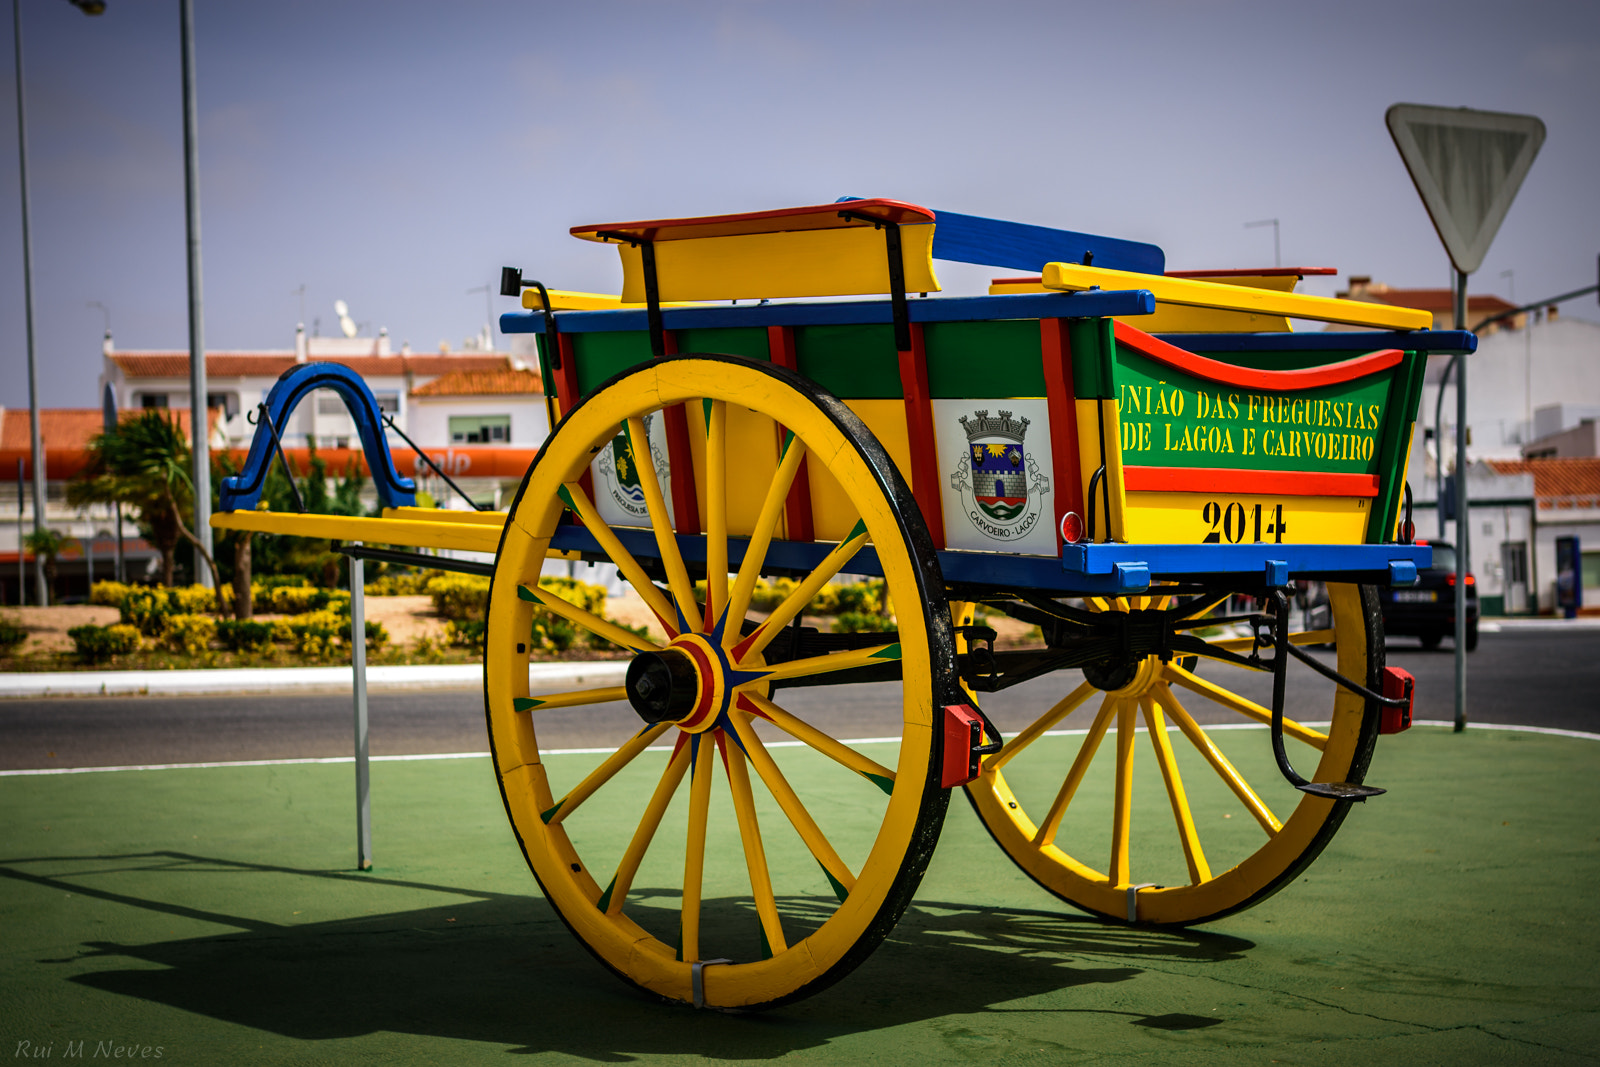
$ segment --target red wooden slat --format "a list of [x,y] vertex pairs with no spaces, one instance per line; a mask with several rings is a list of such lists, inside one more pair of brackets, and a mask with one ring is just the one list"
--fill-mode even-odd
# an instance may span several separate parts
[[1379,486],[1378,476],[1367,474],[1248,470],[1217,468],[1179,468],[1140,466],[1124,466],[1124,487],[1129,491],[1165,491],[1307,496],[1376,497]]
[[1115,341],[1161,364],[1205,380],[1265,392],[1290,392],[1353,381],[1393,367],[1403,360],[1403,352],[1398,349],[1384,349],[1332,364],[1296,370],[1265,370],[1238,366],[1194,354],[1121,322],[1115,322]]
[[1085,517],[1070,343],[1066,321],[1059,319],[1040,319],[1040,327],[1053,463],[1056,538],[1058,551],[1061,546],[1061,520],[1069,511]]
[[[788,540],[805,541],[814,540],[813,512],[806,458],[802,458],[785,503],[786,535]],[[793,327],[772,326],[768,328],[769,357],[773,364],[798,372],[798,364]],[[780,456],[786,429],[778,424],[777,428]]]
[[911,350],[898,352],[900,376],[903,390],[909,440],[912,487],[935,545],[939,549],[946,547],[942,515],[942,494],[939,486],[930,390],[928,383],[923,325],[914,323],[910,325]]

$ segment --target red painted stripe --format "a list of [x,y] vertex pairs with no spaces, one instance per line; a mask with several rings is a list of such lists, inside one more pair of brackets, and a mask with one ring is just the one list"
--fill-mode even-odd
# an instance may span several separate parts
[[560,403],[562,417],[566,416],[578,402],[579,394],[577,371],[572,335],[557,333],[557,345],[561,366],[553,371],[556,382],[557,398]]
[[897,200],[875,198],[839,203],[832,203],[741,214],[638,221],[573,227],[570,231],[576,237],[601,241],[600,233],[619,234],[642,240],[667,240],[780,232],[807,229],[830,229],[868,225],[863,222],[839,217],[844,211],[902,224],[921,224],[935,221],[935,213],[927,208]]
[[1327,267],[1284,267],[1278,268],[1166,271],[1164,276],[1179,278],[1248,277],[1299,276],[1297,277],[1336,275],[1338,269]]
[[942,515],[942,495],[939,490],[930,390],[928,383],[924,332],[922,324],[910,325],[911,350],[897,353],[907,421],[913,490],[936,548],[942,549],[946,546]]
[[1376,497],[1379,486],[1378,476],[1365,474],[1248,470],[1213,468],[1179,468],[1140,466],[1124,466],[1124,484],[1127,491],[1157,491],[1229,493],[1271,495],[1310,496]]
[[1386,349],[1328,365],[1297,370],[1276,371],[1242,367],[1194,354],[1121,322],[1114,322],[1116,341],[1159,363],[1204,380],[1265,392],[1290,392],[1353,381],[1396,366],[1404,357],[1400,349]]
[[[807,459],[803,456],[785,503],[785,531],[788,540],[814,541],[814,522]],[[798,365],[794,327],[772,326],[768,328],[769,357],[773,364],[798,372]],[[781,424],[777,426],[778,453],[781,458],[786,429]]]
[[1062,519],[1069,511],[1084,516],[1083,492],[1071,355],[1066,321],[1061,319],[1040,319],[1043,364],[1050,426],[1057,549],[1061,548],[1060,524]]
[[[699,402],[692,401],[686,404],[669,407],[662,411],[667,441],[668,461],[671,473],[670,487],[676,532],[684,534],[698,534],[702,532],[689,430],[688,407],[700,408]],[[664,350],[667,357],[678,353],[674,331],[664,331]],[[694,417],[701,417],[697,410]]]

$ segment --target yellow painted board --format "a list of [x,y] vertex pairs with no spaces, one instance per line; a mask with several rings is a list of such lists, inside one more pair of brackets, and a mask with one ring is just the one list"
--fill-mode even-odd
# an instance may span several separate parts
[[1367,497],[1284,496],[1195,492],[1127,492],[1124,512],[1125,540],[1136,543],[1183,544],[1292,543],[1355,544],[1365,540],[1370,504]]
[[304,537],[495,553],[498,549],[501,528],[461,523],[260,511],[215,512],[211,517],[212,528],[242,530]]
[[[1117,317],[1117,321],[1124,322],[1148,333],[1245,333],[1290,332],[1290,322],[1283,316],[1234,311],[1158,302],[1153,314]],[[990,295],[1048,292],[1042,282],[996,281],[989,286]],[[1271,278],[1265,280],[1277,282],[1283,279]]]
[[[851,227],[712,237],[656,242],[655,253],[660,298],[664,301],[750,299],[880,294],[890,292],[884,232],[873,227]],[[940,289],[932,263],[933,224],[900,226],[905,283],[908,292],[934,292]],[[619,243],[625,278],[621,299],[625,303],[642,303],[645,299],[640,247]]]
[[[625,303],[620,295],[547,289],[550,298],[551,310],[606,310],[643,306],[643,302]],[[543,305],[537,289],[530,288],[523,291],[521,301],[523,308],[533,310],[542,309]],[[676,304],[667,304],[666,306],[683,306]]]
[[505,511],[470,511],[434,508],[404,507],[382,509],[382,518],[430,522],[442,522],[499,527],[503,526],[509,513]]
[[1401,330],[1426,329],[1433,325],[1431,312],[1384,305],[1281,292],[1235,285],[1097,268],[1065,263],[1050,263],[1043,268],[1042,283],[1046,289],[1079,291],[1097,286],[1109,290],[1145,289],[1153,293],[1158,302]]
[[[1094,528],[1088,532],[1093,540],[1130,541],[1125,532],[1125,494],[1123,481],[1120,425],[1116,399],[1075,399],[1081,464],[1080,475],[1086,513],[1083,517],[1087,524],[1090,481],[1103,461],[1106,468],[1105,487],[1096,486],[1094,496]],[[1102,418],[1104,423],[1104,439],[1099,435]],[[1109,496],[1109,525],[1105,505]]]
[[[725,425],[726,441],[727,530],[730,536],[745,537],[754,529],[769,487],[777,473],[779,440],[777,429],[772,419],[740,405],[729,403]],[[707,495],[709,481],[706,470],[706,427],[702,405],[697,402],[687,407],[690,444],[694,467],[694,481],[700,513],[703,523],[709,512]],[[776,537],[784,538],[784,519],[780,516]]]
[[[882,444],[915,495],[917,488],[912,482],[909,435],[905,415],[905,402],[900,399],[845,399],[844,403],[862,420]],[[844,539],[859,517],[853,512],[843,491],[819,459],[813,456],[808,458],[807,468],[811,495],[814,533],[817,540],[836,541]]]

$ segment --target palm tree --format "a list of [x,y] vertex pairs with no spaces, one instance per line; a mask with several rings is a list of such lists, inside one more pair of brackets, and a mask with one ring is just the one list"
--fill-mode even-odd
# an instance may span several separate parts
[[83,473],[69,488],[70,503],[117,502],[133,505],[140,512],[139,526],[163,552],[164,584],[173,585],[175,545],[180,537],[194,545],[211,572],[219,616],[223,614],[223,589],[215,560],[183,520],[194,493],[187,472],[190,453],[186,440],[169,414],[151,409],[92,438],[88,447],[90,460]]

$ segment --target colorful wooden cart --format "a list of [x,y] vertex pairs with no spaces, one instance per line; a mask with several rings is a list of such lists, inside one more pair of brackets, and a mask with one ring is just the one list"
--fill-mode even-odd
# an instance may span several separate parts
[[[1431,331],[1427,312],[1292,294],[1300,270],[1171,275],[1154,246],[868,199],[759,213],[575,227],[574,235],[619,248],[626,280],[620,297],[553,291],[508,267],[502,287],[528,310],[501,318],[504,332],[536,334],[554,428],[506,514],[417,510],[378,438],[366,443],[385,511],[375,520],[254,511],[277,427],[306,388],[333,383],[370,426],[380,418],[357,378],[336,368],[299,368],[274,390],[245,474],[226,483],[220,526],[495,553],[486,652],[486,710],[498,781],[518,838],[543,892],[581,941],[611,970],[641,989],[699,1006],[746,1008],[792,1001],[837,981],[873,951],[909,903],[933,851],[951,788],[960,785],[999,845],[1036,882],[1073,906],[1120,923],[1200,924],[1257,903],[1289,882],[1324,848],[1354,802],[1379,791],[1362,783],[1378,734],[1409,724],[1410,679],[1385,666],[1376,585],[1410,583],[1430,551],[1411,543],[1405,470],[1427,353],[1472,350],[1471,334]],[[529,631],[541,609],[632,652],[624,680],[554,694],[529,692]],[[651,609],[668,640],[646,639],[571,604],[537,581],[549,557],[609,562]],[[885,685],[901,707],[898,737],[857,742],[798,713],[785,691],[847,682]],[[829,581],[846,574],[881,579],[892,614],[889,632],[821,633],[804,609]],[[626,702],[638,715],[606,751],[551,759],[539,724],[556,709]],[[1062,678],[1057,702],[1004,739],[982,709],[986,695],[1044,676]],[[937,298],[936,258],[1033,272],[972,298]],[[1130,823],[1149,795],[1173,817],[1172,848],[1145,856],[1131,848]],[[1293,583],[1326,582],[1331,620],[1315,630],[1293,627]],[[981,615],[1002,613],[1038,627],[1031,647],[997,649]],[[769,611],[750,610],[759,581],[779,577],[798,583]],[[1289,317],[1342,324],[1339,331],[1289,333]],[[1271,698],[1244,696],[1249,678],[1271,678]],[[1157,774],[1135,772],[1135,751],[1148,744]]]

